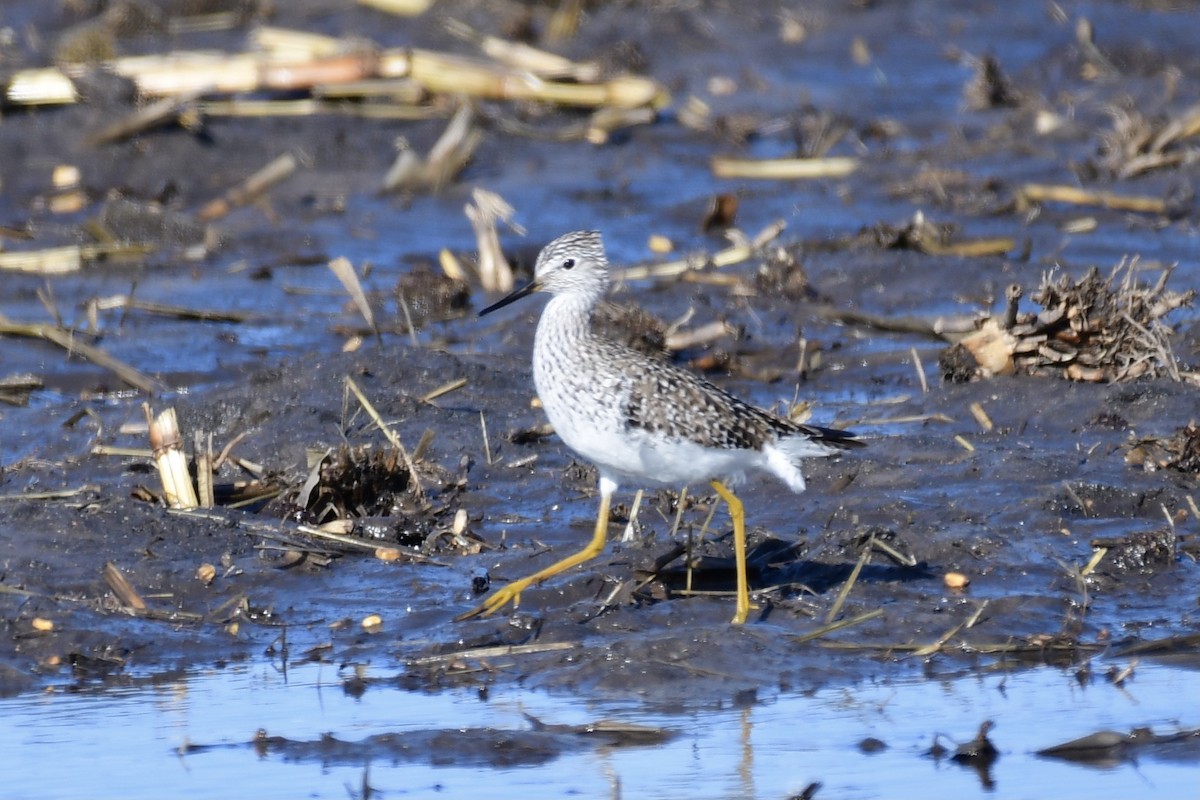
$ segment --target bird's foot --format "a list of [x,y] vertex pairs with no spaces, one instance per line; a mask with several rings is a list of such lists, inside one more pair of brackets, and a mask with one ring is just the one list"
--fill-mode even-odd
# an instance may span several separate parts
[[734,625],[742,625],[746,623],[751,610],[759,610],[760,606],[751,603],[748,596],[741,596],[739,595],[737,599],[735,614],[730,623]]
[[490,595],[477,607],[454,618],[455,622],[480,617],[486,617],[492,615],[511,602],[514,609],[519,605],[520,595],[532,582],[527,579],[522,579],[509,584],[495,591]]

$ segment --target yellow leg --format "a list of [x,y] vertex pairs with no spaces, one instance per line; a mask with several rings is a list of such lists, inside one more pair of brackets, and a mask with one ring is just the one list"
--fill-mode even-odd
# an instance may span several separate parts
[[745,623],[752,607],[749,598],[746,559],[746,543],[744,506],[739,499],[719,481],[713,480],[711,485],[728,507],[733,522],[737,589],[736,608],[731,624],[740,625]]
[[600,505],[592,540],[583,550],[552,564],[525,578],[517,580],[497,590],[479,606],[456,617],[455,622],[479,616],[489,616],[511,602],[515,609],[519,604],[520,594],[526,589],[587,561],[597,556],[605,547],[611,498],[616,485],[602,480],[600,488],[601,492]]

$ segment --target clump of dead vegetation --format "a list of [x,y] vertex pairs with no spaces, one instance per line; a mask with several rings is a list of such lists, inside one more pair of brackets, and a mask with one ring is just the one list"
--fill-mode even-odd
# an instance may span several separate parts
[[1111,129],[1100,135],[1098,169],[1117,179],[1128,179],[1154,170],[1176,168],[1200,159],[1200,143],[1196,138],[1200,133],[1200,105],[1196,105],[1178,114],[1149,117],[1132,108],[1113,107],[1110,112],[1113,121]]
[[962,382],[983,377],[1006,374],[1055,375],[1076,381],[1115,382],[1158,376],[1200,384],[1200,373],[1182,368],[1171,348],[1172,329],[1163,319],[1174,310],[1192,304],[1197,290],[1176,291],[1166,288],[1172,269],[1166,268],[1154,285],[1138,281],[1138,260],[1124,259],[1105,277],[1094,266],[1080,279],[1050,271],[1030,298],[1041,310],[1020,311],[1021,287],[1009,286],[1004,315],[984,317],[973,330],[945,351],[939,360],[945,379]]
[[1135,442],[1125,456],[1126,462],[1131,465],[1140,466],[1147,471],[1154,471],[1160,469],[1171,469],[1190,474],[1200,474],[1200,425],[1193,420],[1170,436],[1142,438]]

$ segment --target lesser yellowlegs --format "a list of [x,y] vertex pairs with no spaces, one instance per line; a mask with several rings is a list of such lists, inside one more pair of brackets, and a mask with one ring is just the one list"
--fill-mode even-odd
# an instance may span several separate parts
[[562,235],[540,251],[532,281],[480,312],[482,316],[539,290],[554,295],[543,312],[535,336],[533,366],[535,385],[544,409],[556,432],[571,449],[596,465],[599,475],[600,505],[592,540],[583,550],[501,588],[459,619],[494,613],[510,602],[516,605],[523,590],[597,556],[605,546],[611,497],[621,482],[678,486],[706,479],[728,506],[734,526],[737,590],[735,624],[744,624],[751,609],[746,574],[746,545],[743,504],[725,484],[736,485],[750,469],[774,474],[796,493],[806,488],[799,464],[803,458],[824,456],[864,444],[850,432],[793,423],[747,404],[682,368],[654,359],[596,333],[591,316],[610,283],[608,264],[600,234],[592,230]]

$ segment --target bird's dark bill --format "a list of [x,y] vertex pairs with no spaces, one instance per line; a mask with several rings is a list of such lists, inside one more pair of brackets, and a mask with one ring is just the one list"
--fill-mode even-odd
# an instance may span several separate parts
[[523,286],[516,289],[495,303],[485,308],[479,312],[479,316],[483,316],[510,304],[538,290],[540,286],[536,280],[534,280]]

